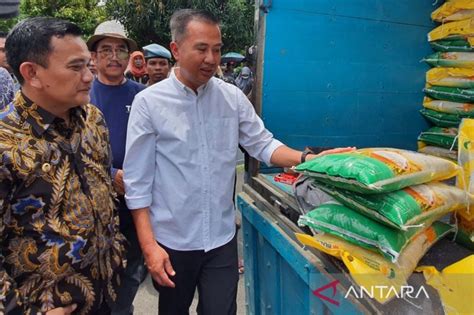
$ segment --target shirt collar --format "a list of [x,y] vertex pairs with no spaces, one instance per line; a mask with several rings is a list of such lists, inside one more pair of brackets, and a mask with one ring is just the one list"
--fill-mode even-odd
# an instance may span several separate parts
[[[176,69],[175,67],[171,72],[170,77],[178,88],[184,92],[187,96],[190,92],[192,95],[196,95],[196,94],[193,90],[182,83],[177,77],[175,73]],[[207,90],[212,83],[211,83],[213,79],[212,77],[207,83],[202,85],[197,89],[198,95],[199,95]]]
[[[31,100],[26,97],[21,91],[17,95],[14,101],[14,105],[21,117],[27,121],[32,127],[35,132],[40,136],[45,132],[56,119],[61,119],[51,113],[40,107],[35,103]],[[85,120],[86,115],[86,111],[84,106],[79,106],[71,109],[70,111],[71,119],[74,121],[82,116]]]

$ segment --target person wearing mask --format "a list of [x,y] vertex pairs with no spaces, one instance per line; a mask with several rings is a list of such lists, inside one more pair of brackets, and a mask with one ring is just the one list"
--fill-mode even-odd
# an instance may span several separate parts
[[168,77],[169,72],[171,68],[171,54],[169,50],[162,46],[154,43],[143,47],[144,55],[146,62],[146,68],[148,75],[149,79],[146,86],[151,86],[156,83]]
[[253,85],[253,80],[252,73],[250,69],[251,68],[244,66],[241,70],[235,81],[235,85],[248,97],[250,97]]
[[125,73],[125,77],[136,82],[140,83],[145,85],[147,83],[148,79],[147,69],[145,61],[144,54],[140,51],[135,51],[131,53],[128,68],[130,69]]
[[110,174],[111,160],[108,131],[102,113],[88,101],[93,77],[87,66],[91,56],[82,38],[82,31],[78,26],[70,22],[53,18],[36,17],[22,20],[10,31],[5,44],[8,62],[21,84],[21,89],[7,111],[0,114],[0,226],[0,313],[13,314],[76,314],[109,314],[111,305],[115,303],[120,280],[119,274],[124,264],[124,237],[119,231],[118,215],[115,208],[115,194]]
[[133,314],[133,301],[138,290],[144,270],[142,254],[137,239],[135,228],[132,221],[131,215],[123,199],[124,193],[122,164],[125,152],[125,144],[128,120],[132,102],[136,94],[143,90],[145,86],[132,80],[125,78],[124,73],[130,58],[130,53],[138,49],[135,41],[126,37],[125,32],[119,28],[115,30],[104,29],[103,25],[109,25],[105,22],[96,28],[95,34],[88,39],[87,44],[92,54],[92,58],[97,70],[97,75],[90,90],[91,103],[97,106],[103,113],[110,132],[110,138],[112,153],[112,178],[119,199],[118,208],[120,219],[120,230],[125,236],[128,242],[126,255],[127,265],[121,278],[122,284],[117,293],[117,300],[112,309],[112,314]]

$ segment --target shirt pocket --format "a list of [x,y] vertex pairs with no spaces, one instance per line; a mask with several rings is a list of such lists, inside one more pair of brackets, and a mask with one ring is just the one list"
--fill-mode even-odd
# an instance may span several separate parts
[[211,148],[222,150],[229,150],[237,148],[238,138],[238,120],[231,118],[210,118],[206,126],[209,144]]

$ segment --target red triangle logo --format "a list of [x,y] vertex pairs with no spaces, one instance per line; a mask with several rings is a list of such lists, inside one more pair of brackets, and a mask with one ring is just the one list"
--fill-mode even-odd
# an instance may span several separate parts
[[[337,306],[341,305],[340,304],[339,302],[333,299],[333,297],[335,297],[337,290],[337,285],[339,284],[339,280],[334,280],[334,281],[317,289],[313,291],[313,294],[321,299]],[[332,288],[332,297],[328,297],[328,296],[322,294],[321,292],[326,290]]]

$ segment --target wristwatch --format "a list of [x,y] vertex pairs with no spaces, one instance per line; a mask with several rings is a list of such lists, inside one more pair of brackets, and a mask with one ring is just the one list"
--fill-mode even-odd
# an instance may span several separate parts
[[312,154],[313,152],[312,150],[307,147],[306,147],[302,153],[301,156],[301,163],[304,163],[306,160],[306,158],[308,154]]

